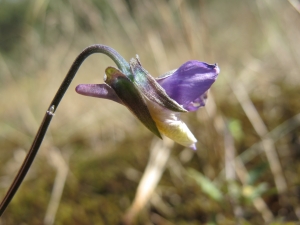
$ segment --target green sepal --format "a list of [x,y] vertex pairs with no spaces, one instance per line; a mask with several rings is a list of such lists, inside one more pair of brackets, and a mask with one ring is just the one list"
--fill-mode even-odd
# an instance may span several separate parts
[[149,73],[142,67],[140,62],[137,57],[135,60],[134,58],[130,60],[130,65],[132,73],[134,77],[133,82],[137,85],[139,89],[142,93],[144,95],[150,100],[170,110],[178,112],[187,112],[187,110],[186,110],[175,101],[169,97],[165,91]]
[[106,76],[104,82],[113,88],[115,92],[122,101],[127,108],[142,122],[147,128],[160,138],[162,138],[160,133],[156,125],[156,124],[152,118],[147,106],[144,98],[135,84],[131,81],[119,70],[113,67],[108,67],[105,71]]

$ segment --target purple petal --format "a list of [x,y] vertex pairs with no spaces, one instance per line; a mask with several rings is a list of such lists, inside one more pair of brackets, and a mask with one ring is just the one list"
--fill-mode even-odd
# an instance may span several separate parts
[[198,108],[203,107],[205,106],[207,98],[207,92],[204,93],[204,94],[197,98],[195,100],[184,106],[185,109],[189,111],[196,111]]
[[81,84],[76,87],[76,92],[83,95],[88,96],[94,97],[107,99],[112,100],[121,104],[123,104],[122,102],[115,92],[109,85],[105,84]]
[[219,72],[220,72],[219,68],[216,64],[212,65],[206,63],[193,60],[185,63],[177,70],[171,75],[166,76],[161,78],[157,78],[157,82],[163,87],[168,95],[177,102],[184,107],[187,111],[195,111],[200,107],[205,105],[206,94],[208,90],[215,81]]

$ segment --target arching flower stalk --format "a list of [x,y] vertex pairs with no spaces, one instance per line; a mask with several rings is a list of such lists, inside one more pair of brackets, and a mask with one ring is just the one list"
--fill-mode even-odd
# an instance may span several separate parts
[[194,111],[205,105],[208,90],[216,79],[219,72],[218,65],[211,65],[197,61],[189,61],[176,70],[170,72],[159,78],[155,79],[142,67],[138,57],[132,60],[128,63],[116,50],[104,45],[97,44],[88,47],[81,52],[75,60],[49,106],[44,116],[43,120],[23,163],[8,191],[0,204],[0,216],[2,215],[17,191],[19,187],[26,175],[38,151],[49,126],[56,111],[64,95],[82,63],[90,55],[96,53],[101,53],[106,55],[114,61],[118,68],[108,67],[105,71],[105,84],[82,84],[76,87],[76,91],[80,94],[112,100],[125,106],[151,131],[159,137],[163,134],[180,144],[196,149],[195,144],[197,140],[187,127],[185,123],[180,120],[179,115],[185,112]]

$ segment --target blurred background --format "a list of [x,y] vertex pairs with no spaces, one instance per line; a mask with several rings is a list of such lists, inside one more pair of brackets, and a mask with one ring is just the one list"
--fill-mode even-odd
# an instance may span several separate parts
[[[86,47],[96,43],[108,45],[117,50],[127,61],[138,53],[144,67],[155,77],[178,67],[185,62],[192,59],[218,64],[222,72],[211,90],[206,108],[181,116],[198,139],[196,152],[176,144],[161,141],[150,132],[123,106],[106,100],[79,96],[73,89],[80,83],[102,83],[105,67],[115,65],[106,55],[96,54],[90,57],[84,62],[59,107],[40,150],[25,180],[3,216],[0,224],[10,225],[19,224],[168,224],[296,224],[300,217],[300,73],[300,1],[264,0],[225,1],[209,0],[139,0],[72,0],[66,1],[0,0],[0,196],[4,196],[19,168],[28,150],[51,100],[75,58]],[[143,182],[155,188],[156,182],[144,174],[148,161],[156,155],[157,151],[165,155],[162,165],[147,168],[156,172],[157,185],[154,191],[135,196],[142,177],[146,177]],[[142,195],[145,199],[137,204]]]

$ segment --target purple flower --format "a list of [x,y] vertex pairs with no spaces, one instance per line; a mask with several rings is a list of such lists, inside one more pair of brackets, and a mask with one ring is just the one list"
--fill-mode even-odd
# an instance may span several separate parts
[[170,72],[156,79],[153,78],[141,65],[140,61],[136,58],[131,60],[129,64],[131,73],[126,75],[116,68],[108,67],[105,72],[105,84],[81,84],[76,87],[77,93],[84,95],[112,100],[126,106],[132,113],[136,115],[144,125],[159,137],[163,134],[178,143],[196,150],[195,144],[197,140],[185,124],[179,117],[182,112],[194,111],[204,106],[207,96],[207,92],[216,79],[220,71],[217,65],[211,65],[206,63],[193,60],[185,63],[176,70]]
[[156,79],[158,83],[162,86],[170,98],[174,99],[178,103],[184,107],[188,111],[194,111],[201,107],[205,106],[205,101],[207,97],[207,91],[215,81],[219,72],[220,72],[219,68],[216,64],[212,65],[194,60],[192,60],[183,64],[181,67],[170,74]]

